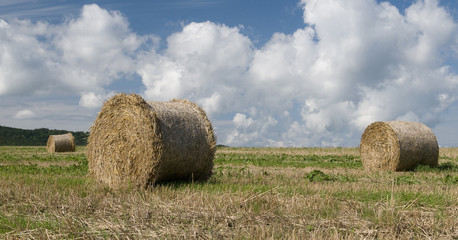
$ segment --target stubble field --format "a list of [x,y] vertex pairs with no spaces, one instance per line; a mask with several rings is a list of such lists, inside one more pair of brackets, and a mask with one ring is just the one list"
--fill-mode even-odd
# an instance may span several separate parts
[[218,148],[215,160],[214,174],[208,182],[173,182],[160,184],[148,190],[140,190],[129,188],[113,190],[92,180],[87,174],[87,161],[84,147],[79,147],[75,153],[48,154],[45,147],[0,147],[0,239],[246,239],[458,239],[458,148],[440,148],[439,168],[419,167],[413,172],[364,172],[360,161],[358,148]]

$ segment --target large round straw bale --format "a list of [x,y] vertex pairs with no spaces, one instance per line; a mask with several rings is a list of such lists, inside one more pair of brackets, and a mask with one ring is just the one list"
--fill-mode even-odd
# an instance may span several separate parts
[[203,109],[188,100],[174,100],[167,102],[147,102],[141,97],[134,94],[128,95],[121,93],[106,101],[91,128],[87,146],[89,167],[90,173],[97,179],[114,188],[131,185],[144,188],[162,181],[179,180],[207,180],[212,175],[214,154],[216,149],[216,142],[212,127]]
[[439,147],[435,136],[431,129],[425,125],[417,122],[395,121],[388,121],[386,122],[374,122],[365,129],[361,139],[360,150],[360,154],[363,166],[367,170],[381,170],[398,171],[413,170],[418,164],[433,166],[438,166]]
[[60,152],[74,152],[75,150],[75,145],[74,136],[70,133],[66,133],[68,134],[56,135],[50,135],[47,142],[47,149],[49,153]]

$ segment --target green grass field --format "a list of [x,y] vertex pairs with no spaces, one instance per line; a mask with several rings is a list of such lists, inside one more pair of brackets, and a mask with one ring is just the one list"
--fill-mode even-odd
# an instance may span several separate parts
[[208,182],[173,182],[160,184],[149,190],[126,189],[112,190],[87,176],[87,161],[84,147],[79,147],[75,153],[47,154],[45,147],[0,147],[0,239],[217,239],[454,239],[458,239],[458,148],[441,148],[438,168],[421,166],[411,172],[365,172],[362,168],[357,148],[218,148],[215,160],[214,174]]

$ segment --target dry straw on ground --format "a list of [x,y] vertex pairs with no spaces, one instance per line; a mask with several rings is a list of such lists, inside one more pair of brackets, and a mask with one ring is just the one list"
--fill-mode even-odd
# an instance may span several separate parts
[[361,139],[360,152],[361,158],[363,165],[366,170],[383,170],[398,171],[413,170],[418,164],[433,166],[438,166],[438,161],[439,147],[435,136],[431,129],[425,125],[417,122],[393,121],[375,122],[368,126],[364,132]]
[[147,102],[141,97],[134,94],[128,95],[121,93],[106,101],[91,128],[87,146],[89,166],[89,170],[95,178],[115,188],[131,185],[145,188],[158,182],[173,180],[207,180],[212,175],[214,154],[216,149],[216,142],[211,123],[202,109],[194,103],[184,100],[173,100],[169,102]]
[[75,145],[74,136],[70,133],[66,134],[58,135],[50,135],[47,142],[47,149],[49,153],[60,152],[74,152],[75,150]]

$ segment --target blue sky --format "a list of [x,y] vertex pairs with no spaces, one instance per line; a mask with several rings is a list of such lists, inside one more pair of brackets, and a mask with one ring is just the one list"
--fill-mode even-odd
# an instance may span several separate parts
[[[304,26],[302,6],[298,0],[269,1],[249,0],[177,0],[161,1],[155,0],[151,1],[145,0],[124,1],[114,0],[91,1],[45,0],[7,0],[1,3],[0,15],[4,18],[14,18],[48,21],[54,23],[59,23],[70,17],[75,17],[80,13],[82,5],[95,3],[104,9],[119,11],[126,16],[132,29],[139,34],[149,34],[153,33],[164,38],[175,32],[180,31],[184,23],[210,21],[233,26],[243,25],[245,28],[243,33],[248,35],[259,46],[269,40],[273,33],[278,32],[290,34]],[[458,2],[453,0],[441,0],[440,5],[445,7],[457,20]],[[392,0],[388,1],[402,12],[416,0]]]
[[85,131],[91,126],[103,101],[117,92],[135,92],[149,100],[166,101],[173,98],[186,98],[198,103],[206,110],[215,128],[219,143],[234,146],[357,146],[363,130],[373,121],[398,120],[420,121],[431,127],[436,134],[441,146],[458,146],[458,93],[457,57],[458,53],[458,1],[412,0],[385,1],[363,0],[346,1],[340,0],[233,1],[225,0],[117,1],[8,0],[0,2],[0,110],[0,125],[32,129],[41,127]]
[[104,9],[120,11],[128,20],[132,29],[139,34],[149,34],[153,33],[164,38],[175,32],[180,31],[183,25],[192,22],[202,22],[207,20],[232,26],[245,25],[243,32],[260,44],[266,42],[275,32],[292,33],[298,28],[304,25],[302,18],[303,12],[297,0],[274,1],[263,1],[261,5],[259,1],[249,0],[238,0],[234,1],[224,0],[181,0],[159,1],[66,1],[44,0],[40,1],[20,0],[19,1],[4,2],[0,14],[5,18],[15,17],[24,19],[41,20],[58,23],[69,17],[78,15],[83,5],[95,3]]

